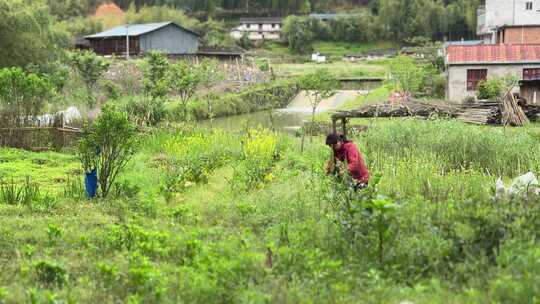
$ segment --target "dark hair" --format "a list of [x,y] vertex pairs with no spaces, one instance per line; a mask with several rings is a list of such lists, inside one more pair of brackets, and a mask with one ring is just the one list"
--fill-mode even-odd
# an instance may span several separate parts
[[332,145],[337,143],[340,139],[338,135],[333,133],[331,133],[327,135],[326,140],[326,145]]

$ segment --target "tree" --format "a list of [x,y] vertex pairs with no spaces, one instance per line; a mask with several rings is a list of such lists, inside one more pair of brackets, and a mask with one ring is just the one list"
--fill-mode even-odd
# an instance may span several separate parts
[[413,58],[402,56],[397,59],[390,65],[389,78],[393,86],[394,90],[399,91],[403,93],[411,93],[418,92],[424,82],[426,74],[426,71],[424,66],[418,64]]
[[313,49],[312,44],[315,37],[313,32],[311,26],[309,18],[303,17],[294,16],[290,16],[285,19],[283,28],[282,32],[285,38],[287,39],[289,48],[292,52],[302,54],[310,53]]
[[334,91],[337,86],[337,81],[334,76],[325,69],[322,69],[306,75],[300,78],[299,83],[299,89],[304,90],[309,102],[312,109],[312,122],[316,121],[315,120],[315,116],[316,110],[322,100],[330,97],[334,95],[336,91]]
[[71,38],[68,33],[55,26],[54,20],[49,13],[47,6],[40,2],[34,1],[12,0],[0,0],[0,39],[1,43],[0,52],[0,68],[4,67],[19,66],[23,67],[30,63],[46,62],[62,57],[64,53],[63,49],[69,45]]
[[166,96],[169,90],[169,79],[168,75],[170,66],[168,60],[162,53],[153,51],[147,54],[146,61],[146,67],[144,71],[144,85],[145,91],[147,95],[154,99],[158,99],[162,98]]
[[23,126],[33,121],[37,115],[41,113],[47,101],[52,95],[53,89],[53,85],[45,78],[32,73],[25,73],[20,67],[7,68],[0,69],[0,125],[4,125],[10,127],[18,127]]
[[180,98],[182,105],[184,117],[187,121],[187,111],[188,103],[191,99],[195,93],[197,88],[203,81],[205,76],[202,72],[201,68],[187,63],[186,61],[179,61],[179,62],[171,66],[169,78],[171,88]]
[[109,68],[109,63],[102,58],[91,51],[83,51],[71,54],[71,61],[73,66],[77,71],[82,78],[85,84],[87,91],[88,104],[92,106],[95,102],[95,98],[93,93],[98,81]]
[[123,170],[135,152],[137,147],[136,134],[136,130],[134,124],[130,122],[127,113],[118,111],[112,106],[106,105],[97,119],[90,127],[86,129],[84,135],[80,141],[78,147],[78,155],[85,170],[97,169],[98,179],[101,196],[106,198],[119,173]]
[[180,61],[171,66],[168,77],[171,90],[179,96],[182,104],[184,119],[188,119],[188,105],[198,89],[205,89],[207,92],[211,86],[222,78],[222,74],[218,68],[218,62],[215,60],[206,59],[197,65],[192,65],[185,61]]

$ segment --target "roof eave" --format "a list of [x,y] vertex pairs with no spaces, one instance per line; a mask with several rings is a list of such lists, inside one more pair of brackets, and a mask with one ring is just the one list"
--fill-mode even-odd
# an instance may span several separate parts
[[447,65],[450,66],[455,65],[459,66],[466,65],[513,65],[534,64],[540,64],[540,59],[536,61],[500,61],[492,62],[494,61],[488,62],[447,62]]

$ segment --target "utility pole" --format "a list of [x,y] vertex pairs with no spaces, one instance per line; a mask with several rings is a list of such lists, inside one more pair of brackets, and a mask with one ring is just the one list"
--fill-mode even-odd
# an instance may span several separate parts
[[130,59],[129,58],[129,21],[126,25],[126,60]]

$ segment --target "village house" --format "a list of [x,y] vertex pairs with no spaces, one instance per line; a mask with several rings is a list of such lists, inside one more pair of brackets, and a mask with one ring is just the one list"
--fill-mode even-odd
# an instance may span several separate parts
[[477,29],[477,33],[485,43],[489,44],[502,43],[510,44],[525,43],[540,43],[540,0],[483,0],[478,10]]
[[240,39],[243,35],[247,35],[250,40],[278,40],[281,38],[282,22],[282,18],[240,18],[240,25],[232,29],[230,35],[235,39]]
[[536,98],[540,99],[540,90],[538,84],[540,81],[540,45],[530,44],[493,44],[489,45],[486,44],[482,45],[452,45],[448,46],[446,55],[447,79],[447,99],[451,101],[462,101],[469,96],[475,96],[477,92],[477,88],[480,81],[493,77],[515,76],[520,82],[522,90],[527,90],[526,94],[529,102],[534,102]]
[[161,23],[137,24],[119,26],[106,31],[85,37],[90,43],[91,49],[98,54],[103,55],[125,55],[128,42],[129,40],[129,55],[137,55],[152,51],[159,51],[169,55],[193,55],[197,54],[199,47],[199,34],[183,27],[172,22],[163,22]]

